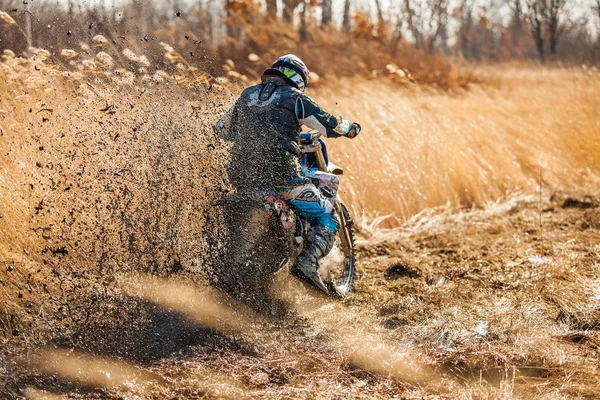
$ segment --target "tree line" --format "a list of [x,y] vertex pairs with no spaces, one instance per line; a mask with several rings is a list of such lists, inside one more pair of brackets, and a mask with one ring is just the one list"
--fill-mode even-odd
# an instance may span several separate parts
[[393,56],[407,46],[426,53],[476,60],[536,59],[543,60],[570,60],[578,62],[597,62],[600,54],[600,0],[308,0],[170,0],[166,2],[143,0],[88,2],[69,0],[59,4],[49,0],[0,0],[0,8],[14,18],[23,30],[0,25],[0,49],[24,50],[29,37],[33,46],[51,48],[75,43],[100,32],[115,36],[133,35],[142,39],[156,32],[170,32],[177,41],[183,36],[201,43],[213,50],[229,52],[257,39],[255,34],[269,25],[276,26],[281,35],[298,35],[298,41],[320,32],[341,35],[384,45]]

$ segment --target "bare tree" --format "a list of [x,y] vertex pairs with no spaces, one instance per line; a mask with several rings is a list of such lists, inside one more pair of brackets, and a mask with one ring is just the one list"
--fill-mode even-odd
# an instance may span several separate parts
[[276,19],[277,15],[277,0],[265,0],[267,15],[272,19]]
[[546,11],[546,0],[527,0],[527,18],[529,25],[530,32],[534,41],[540,60],[544,60],[545,51],[544,46],[544,38],[543,36],[544,32],[543,28]]
[[443,37],[447,36],[448,8],[447,0],[426,0],[420,1],[404,0],[403,5],[403,10],[408,28],[413,38],[416,49],[425,49],[432,53],[438,41]]
[[562,35],[569,27],[568,18],[569,11],[567,7],[568,0],[527,0],[527,18],[530,26],[530,30],[541,60],[544,59],[545,48],[544,43],[547,38],[549,45],[550,54],[556,54],[559,40]]
[[291,23],[293,19],[293,15],[294,11],[299,5],[303,3],[303,0],[284,0],[283,3],[284,6],[283,11],[283,18],[285,22]]
[[512,0],[510,4],[512,15],[510,23],[510,53],[512,57],[516,57],[519,53],[519,50],[521,42],[520,40],[523,32],[523,17],[522,0]]
[[403,10],[406,20],[408,28],[413,38],[415,47],[418,49],[422,47],[423,37],[421,29],[421,25],[419,20],[418,9],[414,5],[415,3],[410,0],[404,0],[403,6]]
[[376,36],[379,40],[383,40],[388,39],[387,22],[384,17],[384,13],[380,4],[380,0],[375,0],[376,11],[377,13]]
[[567,23],[563,20],[566,19],[566,8],[567,0],[550,0],[547,9],[547,21],[550,50],[550,54],[556,54],[557,45],[560,38],[567,28]]
[[462,56],[467,58],[471,56],[471,43],[473,35],[474,18],[473,15],[473,0],[463,0],[456,11],[456,15],[459,23],[458,34],[458,43]]
[[[595,7],[593,6],[592,8],[595,8],[596,16],[597,14],[598,19],[597,23],[599,28],[600,28],[600,0],[596,0],[596,4]],[[597,36],[596,43],[596,47],[600,47],[600,33],[598,33]]]
[[225,12],[226,14],[226,18],[224,26],[226,34],[227,37],[232,38],[236,36],[235,28],[232,19],[232,9],[234,4],[234,0],[225,0],[224,5]]
[[302,40],[306,39],[308,34],[307,18],[307,14],[309,3],[308,5],[309,0],[302,0],[302,11],[300,15],[300,26],[299,31],[300,39]]
[[430,20],[430,34],[429,47],[428,49],[430,53],[434,51],[434,46],[436,45],[440,47],[442,51],[447,52],[448,29],[447,30],[448,22],[448,4],[447,0],[435,0],[431,1],[432,13]]
[[376,9],[378,18],[378,23],[382,25],[384,23],[384,19],[382,9],[379,0],[375,0]]
[[27,44],[27,52],[30,53],[30,48],[31,48],[33,44],[32,39],[32,33],[31,16],[32,14],[29,7],[30,7],[28,2],[24,2],[25,6],[25,28]]
[[396,56],[398,48],[403,39],[403,35],[404,21],[403,16],[401,12],[399,12],[398,15],[394,30],[392,34],[391,45],[391,52],[392,56]]
[[331,23],[332,17],[332,0],[323,0],[322,3],[322,16],[321,25],[323,26],[327,26]]
[[344,32],[349,32],[350,30],[351,21],[350,10],[351,0],[345,0],[344,6],[343,17],[343,21],[342,23]]

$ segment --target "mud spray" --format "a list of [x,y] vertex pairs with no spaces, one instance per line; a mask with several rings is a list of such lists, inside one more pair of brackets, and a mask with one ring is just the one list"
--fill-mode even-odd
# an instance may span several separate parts
[[210,262],[218,262],[210,248],[217,248],[221,237],[219,208],[214,205],[228,189],[222,168],[227,156],[212,131],[213,124],[230,101],[229,92],[220,87],[210,87],[192,71],[181,71],[177,78],[162,71],[138,74],[111,68],[105,56],[102,69],[90,60],[81,61],[83,73],[74,68],[64,68],[50,61],[47,52],[38,51],[32,60],[16,59],[6,52],[2,66],[7,84],[3,86],[1,136],[2,200],[0,211],[3,236],[0,248],[0,261],[7,273],[2,282],[17,288],[17,292],[3,292],[2,329],[21,346],[46,342],[52,338],[56,342],[143,358],[153,357],[163,351],[149,347],[141,351],[137,339],[147,340],[153,310],[138,300],[114,291],[116,274],[134,271],[162,275],[184,274],[192,279],[205,280]]

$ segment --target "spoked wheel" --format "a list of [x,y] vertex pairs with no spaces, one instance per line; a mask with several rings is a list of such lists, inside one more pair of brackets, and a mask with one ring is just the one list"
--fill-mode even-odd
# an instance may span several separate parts
[[325,257],[319,261],[320,266],[319,271],[323,280],[327,285],[332,295],[340,297],[344,297],[350,293],[352,289],[356,272],[355,266],[356,262],[355,254],[354,239],[353,222],[346,207],[339,200],[335,204],[335,211],[340,223],[331,252]]

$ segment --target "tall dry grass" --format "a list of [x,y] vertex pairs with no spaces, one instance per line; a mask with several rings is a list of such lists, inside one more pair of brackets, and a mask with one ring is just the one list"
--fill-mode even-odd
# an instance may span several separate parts
[[576,187],[598,182],[600,166],[600,75],[596,69],[522,67],[484,67],[482,72],[494,86],[473,87],[467,92],[452,95],[426,90],[401,90],[383,80],[345,79],[316,89],[311,95],[326,108],[361,123],[364,130],[356,140],[329,140],[332,155],[335,161],[345,167],[347,175],[342,178],[342,196],[348,199],[355,215],[362,217],[362,225],[396,226],[422,210],[447,204],[463,206],[482,206],[514,192],[538,193],[540,186],[540,174],[543,192],[565,187]]

